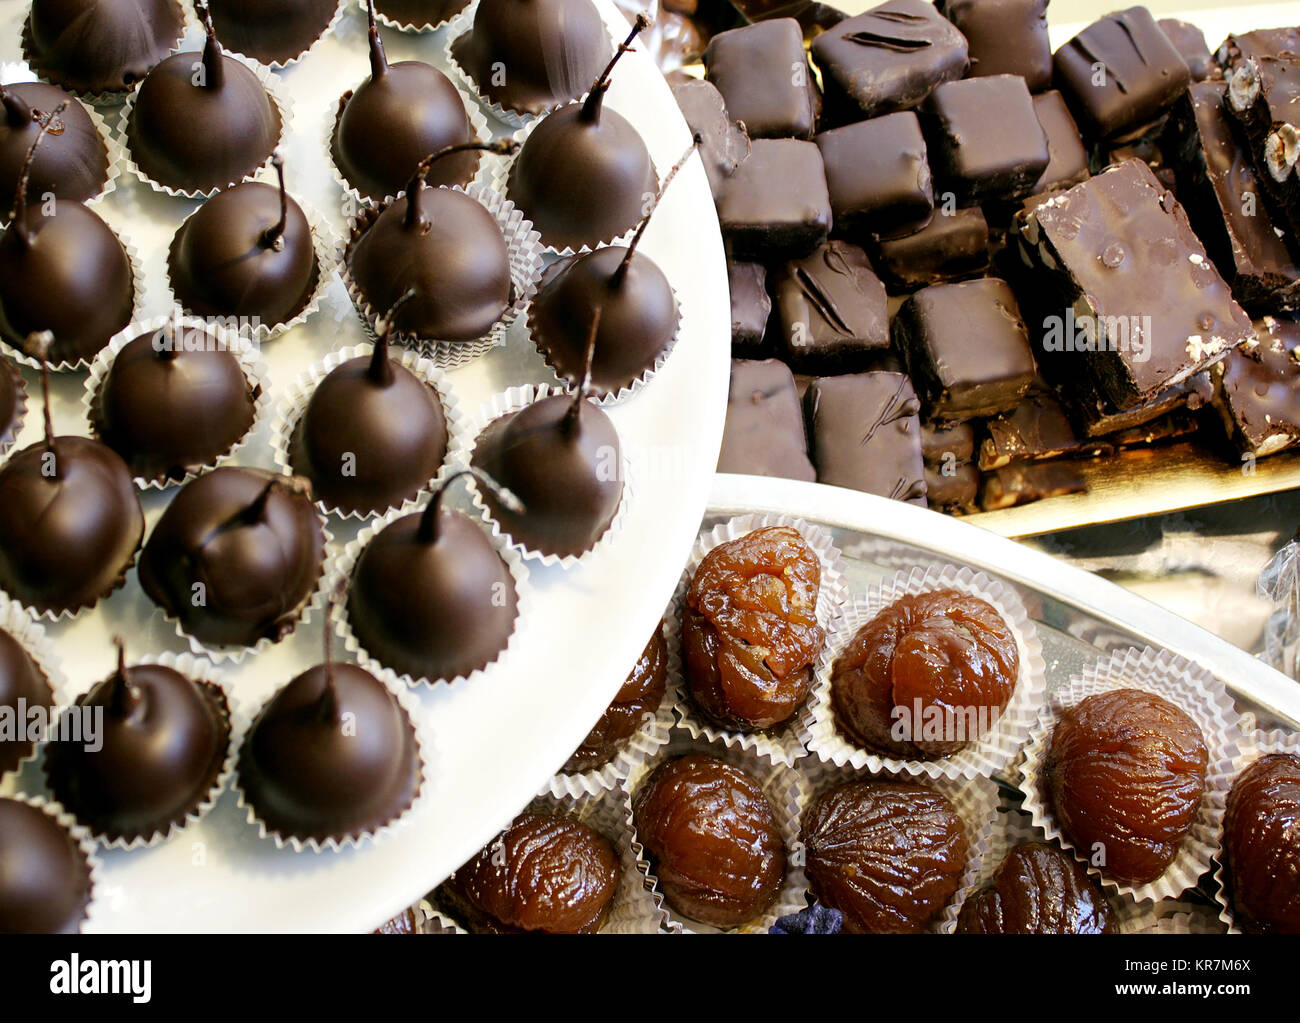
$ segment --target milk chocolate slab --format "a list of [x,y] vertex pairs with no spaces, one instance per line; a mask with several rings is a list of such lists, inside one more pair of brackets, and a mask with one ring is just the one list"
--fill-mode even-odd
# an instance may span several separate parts
[[1082,436],[1075,428],[1063,405],[1045,388],[1035,387],[1028,392],[1020,405],[1009,413],[987,420],[978,458],[979,468],[986,471],[1001,468],[1014,462],[1047,460],[1068,456],[1099,456],[1109,452],[1110,446],[1104,442]]
[[870,247],[873,265],[892,293],[909,292],[928,285],[959,280],[987,272],[990,260],[990,229],[984,213],[977,206],[948,213],[939,210],[925,228],[907,236],[879,242]]
[[814,137],[823,159],[836,230],[851,237],[895,238],[925,228],[934,215],[934,200],[925,139],[915,112],[902,111],[823,132]]
[[1177,98],[1191,80],[1187,65],[1145,7],[1133,7],[1098,19],[1057,50],[1054,56],[1055,86],[1063,92],[1085,133],[1096,138],[1113,138],[1153,120]]
[[720,225],[734,258],[762,261],[803,257],[825,241],[831,228],[832,214],[820,150],[814,143],[790,139],[753,141],[750,154],[727,181],[717,204]]
[[750,144],[745,128],[735,123],[729,114],[722,95],[712,83],[692,78],[672,86],[673,94],[690,130],[701,137],[699,149],[715,200],[719,197],[726,181],[748,155]]
[[711,38],[704,54],[706,77],[721,93],[730,117],[744,124],[751,138],[810,138],[814,132],[817,110],[817,91],[804,51],[802,30],[793,18],[777,18],[722,32]]
[[862,248],[835,239],[821,246],[806,258],[782,264],[772,272],[771,289],[780,330],[780,341],[786,361],[796,372],[825,375],[870,369],[879,356],[891,350],[886,288],[874,272]]
[[929,508],[952,514],[971,514],[978,510],[978,497],[981,479],[980,471],[974,464],[966,463],[937,468],[926,463],[924,474],[927,490],[927,500]]
[[1158,20],[1158,26],[1183,59],[1188,68],[1193,82],[1200,82],[1210,79],[1218,79],[1222,77],[1222,71],[1210,53],[1204,35],[1199,27],[1177,19],[1167,18]]
[[827,116],[833,123],[841,124],[908,109],[920,103],[936,85],[962,77],[968,66],[968,47],[965,37],[926,0],[890,0],[862,14],[845,20],[818,36],[811,45],[811,58],[821,72]]
[[1283,226],[1295,234],[1300,233],[1300,56],[1262,56],[1256,59],[1243,59],[1236,64],[1228,79],[1226,108],[1236,120],[1249,146],[1257,175]]
[[1032,189],[1033,194],[1041,194],[1071,187],[1089,178],[1088,152],[1075,122],[1061,93],[1056,90],[1048,90],[1033,96],[1033,109],[1047,140],[1049,159],[1048,165]]
[[762,264],[736,261],[728,261],[728,274],[731,304],[731,325],[733,354],[757,351],[762,346],[772,303],[766,287],[767,270]]
[[1039,92],[1049,87],[1052,76],[1052,54],[1048,35],[1047,16],[1048,0],[938,0],[936,5],[942,14],[958,28],[968,41],[971,78],[1006,74],[1022,76],[1031,92]]
[[817,476],[808,456],[807,441],[799,397],[791,370],[778,360],[733,360],[726,418],[717,471],[814,481]]
[[818,481],[925,506],[926,496],[918,414],[919,404],[908,375],[887,371],[814,378],[804,399]]
[[1036,462],[1014,464],[985,474],[982,480],[980,495],[980,506],[983,511],[993,511],[1031,503],[1038,500],[1087,491],[1086,484],[1076,467],[1067,462]]
[[1300,321],[1265,317],[1257,325],[1257,339],[1230,353],[1214,370],[1216,385],[1214,403],[1230,438],[1240,451],[1262,457],[1292,446],[1300,437]]

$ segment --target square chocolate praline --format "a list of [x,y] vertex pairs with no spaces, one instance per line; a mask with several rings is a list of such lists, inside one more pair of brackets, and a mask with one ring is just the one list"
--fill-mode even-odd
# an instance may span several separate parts
[[955,210],[951,215],[939,211],[925,228],[910,235],[879,242],[872,246],[871,255],[874,267],[892,293],[909,292],[931,284],[949,282],[986,273],[990,262],[990,230],[985,216],[979,207]]
[[883,371],[813,379],[805,396],[805,407],[812,439],[812,449],[819,482],[926,506],[926,490],[918,414],[919,405],[907,374]]
[[906,110],[820,133],[813,139],[822,155],[836,229],[851,236],[867,235],[888,238],[912,233],[926,226],[933,216],[934,200],[925,140],[916,113]]
[[813,482],[817,476],[810,460],[800,398],[793,375],[785,364],[777,360],[733,360],[724,432],[717,468],[717,472],[768,476]]
[[941,199],[945,192],[954,195],[958,206],[969,207],[993,199],[1012,199],[1029,195],[1050,161],[1047,138],[1036,116],[1031,96],[1022,78],[1010,74],[945,83],[937,87],[921,106],[921,122],[926,136],[935,182],[935,194]]
[[820,150],[811,142],[783,138],[782,140],[754,140],[750,154],[726,182],[716,206],[722,231],[734,259],[768,261],[803,257],[827,239],[833,221]]
[[938,0],[939,11],[966,36],[969,47],[970,77],[1010,74],[1022,76],[1032,93],[1048,88],[1052,75],[1052,56],[1047,23],[1048,0]]
[[1229,437],[1241,452],[1263,457],[1292,446],[1300,439],[1300,321],[1265,317],[1257,326],[1257,340],[1233,352],[1213,370],[1218,383],[1215,392],[1214,405],[1222,418]]
[[1047,139],[1049,158],[1048,166],[1033,187],[1033,194],[1040,194],[1071,187],[1087,179],[1090,173],[1088,153],[1076,124],[1061,93],[1055,90],[1049,90],[1033,96],[1034,112]]
[[772,306],[771,298],[766,288],[767,270],[762,264],[728,260],[728,271],[731,311],[731,335],[733,354],[741,357],[750,356],[762,347]]
[[841,124],[912,108],[922,101],[937,84],[961,78],[968,66],[968,47],[965,37],[926,0],[890,0],[862,14],[840,22],[819,35],[811,45],[811,58],[821,72],[827,117],[832,123]]
[[1158,19],[1158,26],[1187,64],[1193,82],[1222,78],[1222,73],[1209,51],[1204,35],[1199,27],[1177,19],[1169,18]]
[[880,357],[891,351],[887,292],[861,248],[835,239],[821,246],[804,259],[788,262],[772,270],[771,288],[784,358],[797,373],[830,374],[860,371],[875,367]]
[[944,423],[996,415],[1016,407],[1034,380],[1036,370],[1029,339],[1014,295],[1007,283],[997,278],[983,278],[962,283],[937,285],[921,289],[904,302],[893,322],[893,338],[918,389],[927,418]]
[[743,123],[752,138],[810,138],[814,130],[817,111],[817,91],[804,51],[802,30],[794,18],[777,18],[721,32],[710,39],[704,54],[706,78],[716,86],[723,97],[730,117]]

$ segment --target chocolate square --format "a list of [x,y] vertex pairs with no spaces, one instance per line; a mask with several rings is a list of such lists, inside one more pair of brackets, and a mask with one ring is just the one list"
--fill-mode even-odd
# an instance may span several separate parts
[[835,123],[845,123],[908,109],[920,103],[936,85],[962,77],[968,65],[968,49],[965,37],[926,0],[890,0],[862,14],[845,20],[819,35],[812,43],[810,56],[821,72],[827,117]]
[[1217,383],[1214,404],[1224,423],[1227,433],[1240,452],[1263,457],[1292,446],[1300,439],[1300,323],[1292,319],[1282,320],[1266,316],[1257,326],[1257,339],[1232,352],[1213,371]]
[[811,434],[813,456],[820,482],[926,506],[918,411],[919,407],[911,382],[904,373],[872,372],[813,379],[804,399]]
[[985,273],[990,263],[990,231],[985,215],[977,206],[947,214],[939,210],[926,228],[907,236],[879,242],[870,248],[873,265],[892,293],[909,292],[930,284],[953,281]]
[[937,5],[941,13],[963,33],[969,45],[970,77],[1008,74],[1022,76],[1031,91],[1038,92],[1049,87],[1052,75],[1052,54],[1048,35],[1047,16],[1048,0],[938,0]]
[[941,203],[945,192],[954,194],[958,206],[968,207],[993,199],[1012,199],[1030,194],[1050,160],[1047,139],[1035,113],[1032,99],[1023,79],[1009,74],[940,84],[921,106],[921,123],[927,139],[937,198]]
[[750,142],[744,128],[736,124],[729,115],[722,95],[712,83],[692,78],[672,86],[673,94],[691,132],[702,137],[699,151],[716,201],[725,183],[748,154]]
[[878,356],[889,351],[890,337],[886,288],[875,274],[865,253],[858,247],[836,239],[823,245],[802,260],[790,261],[773,269],[771,286],[785,359],[797,373],[834,374],[872,369]]
[[1047,139],[1050,162],[1032,189],[1035,195],[1071,187],[1089,178],[1088,153],[1076,124],[1061,93],[1055,90],[1048,90],[1032,97],[1034,112]]
[[927,225],[933,216],[934,202],[925,140],[916,113],[904,111],[860,122],[818,134],[814,139],[822,155],[836,229],[847,234],[889,238],[912,233]]
[[728,180],[717,203],[720,224],[733,258],[763,261],[803,257],[826,240],[831,227],[832,215],[820,151],[814,143],[796,140],[755,140],[749,156]]
[[1187,65],[1145,7],[1135,7],[1100,18],[1058,49],[1054,57],[1055,82],[1071,106],[1083,131],[1093,138],[1113,138],[1152,121],[1178,97],[1191,80]]
[[992,416],[1016,407],[1035,377],[1035,366],[1027,333],[1014,295],[1006,282],[993,277],[961,283],[929,286],[917,292],[904,302],[893,322],[894,343],[903,356],[923,402],[927,418],[945,422]]
[[744,124],[751,138],[810,138],[814,130],[817,110],[815,85],[803,48],[803,35],[798,22],[791,18],[777,18],[718,33],[711,38],[703,56],[707,79],[715,85],[723,96],[729,116]]
[[1221,70],[1210,53],[1204,35],[1199,27],[1177,19],[1166,18],[1157,20],[1158,26],[1181,56],[1187,65],[1193,82],[1200,82],[1212,78],[1217,79],[1222,77]]
[[730,291],[732,344],[734,354],[758,350],[762,346],[772,305],[766,286],[767,269],[761,264],[748,262],[728,261],[728,274]]
[[921,428],[923,458],[927,465],[944,466],[970,462],[974,455],[976,436],[973,425],[967,422],[948,424],[925,422]]
[[970,514],[978,511],[978,496],[981,479],[981,474],[975,465],[967,463],[936,468],[927,463],[924,470],[928,505],[931,509],[951,514]]
[[769,476],[813,482],[817,476],[808,457],[807,442],[799,395],[790,368],[776,360],[733,360],[725,424],[717,472]]

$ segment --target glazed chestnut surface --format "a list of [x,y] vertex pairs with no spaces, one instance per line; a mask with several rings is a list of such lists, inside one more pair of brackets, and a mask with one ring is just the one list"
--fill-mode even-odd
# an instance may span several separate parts
[[962,819],[947,796],[925,786],[909,782],[853,781],[840,784],[822,793],[804,814],[801,837],[806,850],[806,872],[813,892],[822,904],[842,912],[844,933],[917,933],[925,930],[957,890],[966,867],[969,847]]
[[494,933],[594,933],[599,930],[612,903],[620,875],[619,859],[611,844],[602,834],[574,818],[540,813],[525,813],[460,869],[439,892],[470,930]]
[[951,588],[901,597],[860,628],[832,666],[832,701],[837,727],[855,743],[903,758],[932,758],[953,755],[992,727],[1013,696],[1019,669],[1019,653],[1014,635],[995,607],[980,598]]
[[812,683],[813,665],[825,642],[825,632],[817,623],[816,606],[822,576],[817,554],[794,528],[782,526],[760,529],[715,547],[700,562],[687,592],[682,617],[682,659],[691,698],[702,713],[723,727],[743,731],[763,730],[789,719],[804,700]]
[[1005,857],[987,886],[970,896],[962,908],[958,924],[958,933],[1000,934],[1084,934],[1115,933],[1117,929],[1111,909],[1098,885],[1089,877],[1086,868],[1070,854],[1054,846],[1038,842],[1026,842],[1015,847]]
[[1227,801],[1223,840],[1229,891],[1236,924],[1247,932],[1300,934],[1300,756],[1293,754],[1275,754],[1262,757],[1243,771],[1234,784]]
[[663,763],[639,789],[634,799],[634,824],[666,900],[678,914],[721,929],[739,926],[761,915],[777,897],[785,873],[786,853],[771,805],[757,781],[740,769],[717,758],[702,754],[691,754]]
[[665,694],[666,684],[667,652],[662,628],[658,628],[614,699],[583,742],[561,769],[567,773],[580,773],[602,766],[612,760],[642,725],[647,715],[654,716]]
[[1203,735],[1195,722],[1181,709],[1157,695],[1134,689],[1120,689],[1091,696],[1065,711],[1056,724],[1044,768],[1047,791],[1060,827],[1084,856],[1097,859],[1107,877],[1135,885],[1156,880],[1172,862],[1197,813],[1205,787],[1208,753]]

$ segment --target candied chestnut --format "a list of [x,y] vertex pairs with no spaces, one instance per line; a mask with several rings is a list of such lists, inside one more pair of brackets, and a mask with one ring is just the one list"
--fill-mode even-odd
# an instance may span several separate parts
[[1300,934],[1300,755],[1275,754],[1262,757],[1243,771],[1234,784],[1228,798],[1224,824],[1223,846],[1228,889],[1236,925],[1246,932]]
[[594,933],[599,930],[611,905],[620,877],[619,857],[604,835],[574,818],[531,812],[524,814],[455,873],[438,892],[467,930],[490,933]]
[[1101,890],[1078,860],[1060,848],[1040,842],[1026,842],[1015,847],[1006,856],[987,885],[969,897],[961,909],[957,933],[1002,934],[1086,934],[1115,933],[1117,928],[1112,911]]
[[822,904],[842,911],[844,933],[920,933],[930,924],[958,889],[966,868],[969,847],[962,819],[948,797],[932,789],[912,782],[849,781],[823,792],[804,814],[801,839],[806,851],[806,871],[812,892]]
[[746,772],[718,758],[702,754],[691,754],[663,763],[636,793],[633,806],[635,828],[666,900],[677,913],[708,925],[726,929],[744,924],[763,913],[776,900],[786,869],[786,850],[771,805],[759,784]]
[[625,682],[586,738],[561,769],[566,773],[579,773],[595,769],[611,761],[640,728],[646,715],[654,716],[665,694],[667,653],[662,627],[655,632]]
[[1090,696],[1062,714],[1054,729],[1044,768],[1045,781],[1056,818],[1062,829],[1082,854],[1100,865],[1107,876],[1133,885],[1156,880],[1173,860],[1196,815],[1205,786],[1208,752],[1200,728],[1185,712],[1160,696],[1136,689],[1121,689]]
[[400,914],[390,920],[374,931],[375,934],[390,935],[412,935],[420,933],[420,918],[417,910],[413,907],[409,907]]
[[996,608],[979,597],[949,588],[901,597],[860,628],[836,660],[832,670],[832,703],[838,728],[859,745],[904,758],[934,758],[952,755],[991,730],[1013,695],[1020,666],[1016,639]]
[[813,664],[824,646],[825,632],[817,623],[816,608],[821,578],[819,558],[795,528],[766,527],[714,547],[700,562],[687,592],[682,615],[682,664],[692,701],[705,716],[725,728],[746,732],[769,728],[790,718],[805,698],[812,684]]

